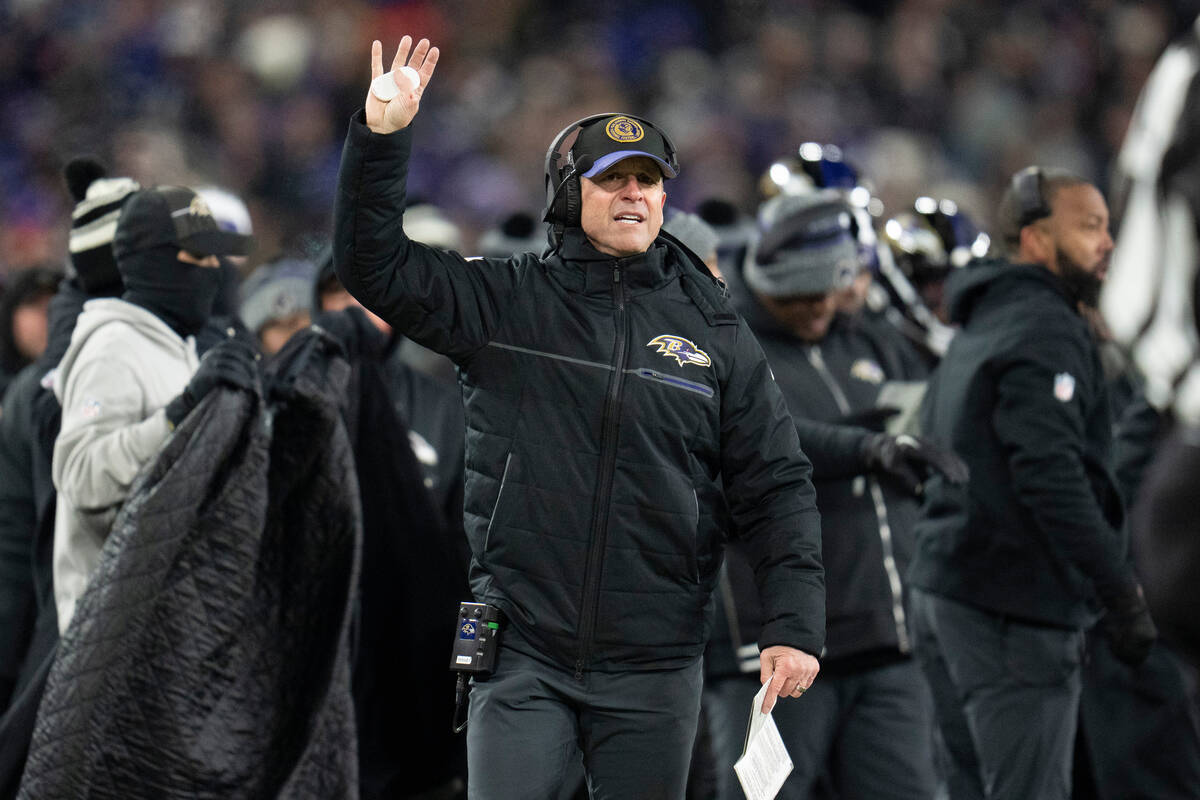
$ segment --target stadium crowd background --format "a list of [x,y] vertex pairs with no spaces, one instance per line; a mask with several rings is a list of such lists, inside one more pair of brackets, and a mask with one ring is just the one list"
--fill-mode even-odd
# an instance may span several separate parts
[[91,152],[142,183],[217,184],[241,196],[250,206],[258,247],[247,268],[328,231],[339,155],[349,115],[360,106],[369,80],[369,42],[378,37],[390,53],[404,32],[429,37],[444,53],[417,124],[421,157],[413,163],[412,194],[442,208],[461,228],[466,253],[483,231],[514,211],[540,211],[544,198],[540,166],[548,142],[565,123],[600,110],[627,110],[647,116],[673,134],[684,170],[669,188],[669,204],[689,211],[707,197],[726,198],[751,213],[759,200],[758,180],[770,162],[809,140],[836,144],[872,184],[888,215],[907,209],[920,193],[953,199],[985,228],[1007,177],[1029,162],[1070,168],[1104,186],[1138,92],[1170,36],[1195,18],[1196,4],[1113,0],[809,2],[685,0],[659,3],[509,0],[242,2],[230,0],[7,0],[0,4],[0,271],[65,260],[71,204],[62,179],[62,165],[73,155]]

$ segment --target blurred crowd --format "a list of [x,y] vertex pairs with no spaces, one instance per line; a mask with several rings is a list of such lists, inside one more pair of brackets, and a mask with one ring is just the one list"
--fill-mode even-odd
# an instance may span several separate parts
[[462,229],[464,249],[514,211],[538,211],[545,199],[539,166],[546,144],[564,123],[604,108],[635,109],[674,134],[684,168],[669,201],[685,211],[716,195],[750,211],[759,202],[758,179],[770,162],[808,140],[836,143],[875,185],[875,194],[893,214],[922,193],[952,198],[986,227],[1005,179],[1026,163],[1054,163],[1103,184],[1139,89],[1169,37],[1196,13],[1175,3],[1108,0],[1078,3],[917,0],[858,2],[760,0],[584,3],[488,2],[265,2],[8,0],[0,12],[0,271],[64,260],[70,201],[61,180],[62,166],[72,155],[89,151],[142,184],[222,185],[248,202],[258,242],[249,267],[302,246],[304,237],[328,227],[338,158],[349,115],[361,103],[371,37],[393,47],[403,31],[430,37],[447,53],[417,126],[422,158],[414,164],[409,191],[440,208]]

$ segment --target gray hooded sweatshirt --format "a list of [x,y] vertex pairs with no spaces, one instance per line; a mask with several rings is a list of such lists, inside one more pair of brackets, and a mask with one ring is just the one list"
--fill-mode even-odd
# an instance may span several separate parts
[[53,553],[53,581],[60,633],[65,631],[92,572],[99,561],[102,545],[136,475],[158,452],[171,432],[163,407],[183,390],[199,365],[193,337],[183,339],[154,314],[141,307],[119,299],[95,299],[85,304],[67,351],[54,374],[53,389],[63,409],[61,430],[53,449],[52,476],[58,493]]

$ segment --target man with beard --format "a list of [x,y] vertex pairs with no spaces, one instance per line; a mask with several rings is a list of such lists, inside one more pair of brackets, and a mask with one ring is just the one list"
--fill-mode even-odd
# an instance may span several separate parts
[[958,487],[935,476],[928,481],[909,577],[916,654],[933,690],[945,750],[943,764],[951,798],[1068,798],[1080,693],[1084,632],[1099,618],[1115,656],[1132,665],[1144,661],[1156,636],[1140,587],[1127,562],[1121,503],[1110,469],[1111,426],[1107,391],[1096,342],[1082,311],[1095,307],[1113,246],[1106,202],[1094,185],[1065,171],[1032,167],[1016,174],[1000,205],[999,218],[1008,260],[978,262],[955,275],[948,286],[950,319],[962,326],[930,383],[922,411],[922,431],[935,442],[953,448],[970,467],[970,484]]
[[223,384],[245,389],[254,387],[257,369],[253,349],[241,340],[227,339],[209,350],[202,361],[197,358],[195,336],[209,319],[220,285],[219,256],[246,253],[249,237],[220,229],[202,198],[185,187],[167,186],[139,191],[126,201],[116,226],[112,247],[124,286],[123,297],[88,300],[78,318],[72,340],[55,373],[53,389],[62,406],[62,424],[53,452],[52,475],[58,494],[53,551],[53,581],[60,633],[66,630],[92,571],[98,564],[103,543],[138,471],[156,455],[170,433],[212,388]]

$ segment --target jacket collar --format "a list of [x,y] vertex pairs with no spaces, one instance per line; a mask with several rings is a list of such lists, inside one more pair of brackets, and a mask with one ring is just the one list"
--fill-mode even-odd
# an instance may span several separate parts
[[579,227],[564,231],[562,244],[557,255],[550,258],[548,262],[556,278],[571,290],[590,295],[598,294],[611,295],[614,282],[614,272],[620,270],[622,283],[634,293],[655,289],[672,280],[678,271],[668,260],[668,247],[657,239],[646,252],[618,259],[595,249]]
[[1007,261],[1002,259],[979,259],[971,262],[967,268],[953,272],[946,287],[951,322],[964,324],[978,306],[985,302],[985,298],[998,299],[1035,291],[1039,289],[1058,296],[1072,311],[1076,311],[1076,305],[1063,281],[1043,265]]

